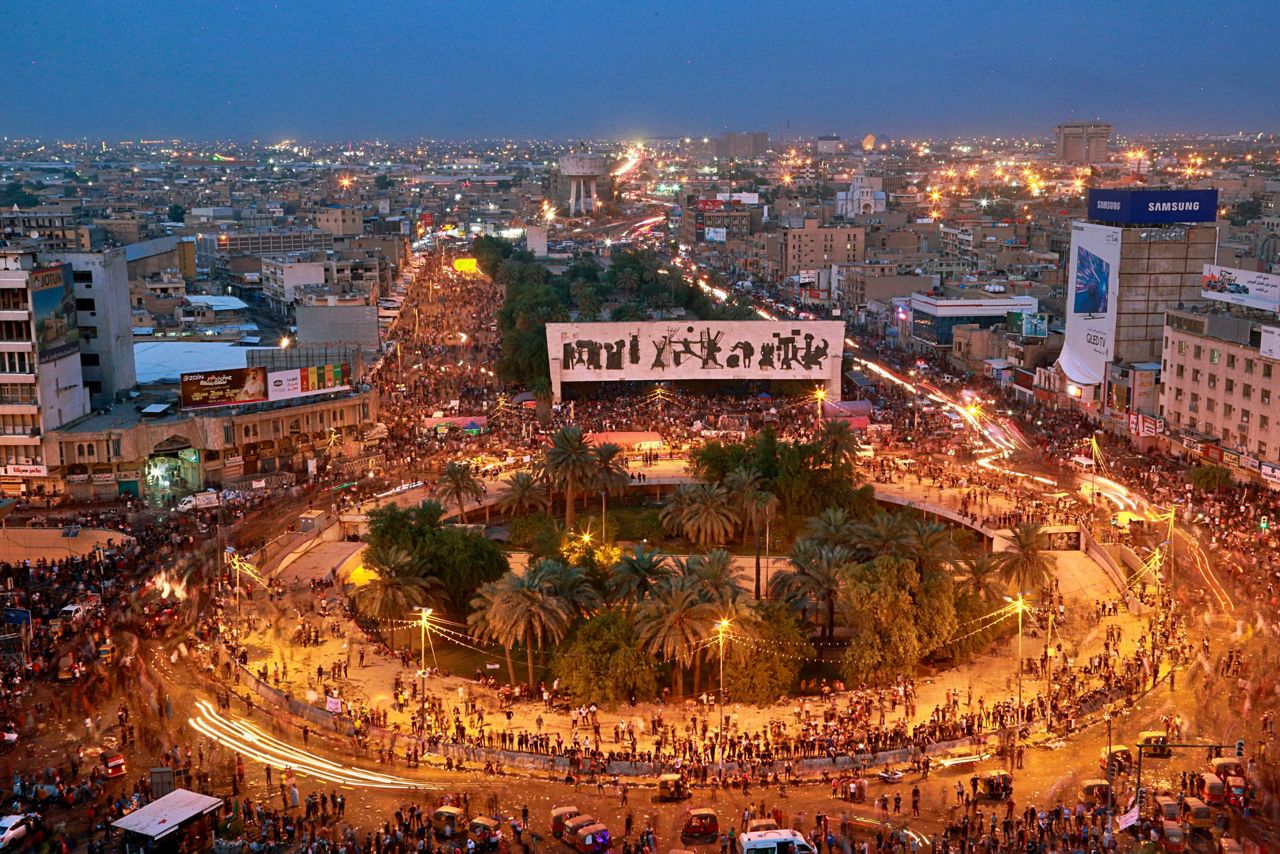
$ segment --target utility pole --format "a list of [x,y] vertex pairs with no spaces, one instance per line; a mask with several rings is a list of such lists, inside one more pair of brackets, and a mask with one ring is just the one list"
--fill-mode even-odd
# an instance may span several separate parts
[[724,729],[725,721],[723,712],[724,696],[724,653],[725,637],[731,622],[723,617],[717,624],[719,655],[718,725],[716,730],[717,738],[717,754],[719,765],[719,774],[722,778],[724,765],[723,756],[726,741]]
[[1046,685],[1047,709],[1047,727],[1051,729],[1053,722],[1053,688],[1052,677],[1055,651],[1052,645],[1052,635],[1055,610],[1055,606],[1050,602],[1048,625],[1046,636],[1046,654],[1047,662]]
[[1113,770],[1114,762],[1112,756],[1112,726],[1113,716],[1109,707],[1103,716],[1107,726],[1107,739],[1108,747],[1106,768],[1108,787],[1108,836],[1114,840],[1114,817]]

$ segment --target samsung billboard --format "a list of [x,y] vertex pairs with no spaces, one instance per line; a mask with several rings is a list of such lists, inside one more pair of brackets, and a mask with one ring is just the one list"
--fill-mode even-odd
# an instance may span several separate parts
[[1217,219],[1218,190],[1154,190],[1090,189],[1088,195],[1088,219],[1096,221],[1127,225],[1144,225],[1194,223],[1214,223]]

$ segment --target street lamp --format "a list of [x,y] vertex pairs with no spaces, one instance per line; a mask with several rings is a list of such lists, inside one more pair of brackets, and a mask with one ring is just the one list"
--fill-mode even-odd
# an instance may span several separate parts
[[[419,624],[420,628],[420,669],[419,674],[421,681],[421,698],[425,703],[425,687],[427,671],[425,661],[426,650],[429,637],[427,631],[429,618],[434,610],[429,607],[421,607],[417,609],[420,614]],[[433,641],[431,647],[434,665],[438,666]]]
[[816,402],[816,415],[815,428],[820,428],[822,423],[823,405],[826,399],[827,394],[824,388],[818,387],[813,394]]
[[724,655],[725,639],[731,624],[729,618],[722,618],[717,624],[719,664],[718,721],[716,732],[717,736],[717,752],[720,776],[723,777],[723,755],[725,746],[723,705],[724,701]]
[[1028,608],[1023,592],[1019,591],[1016,600],[1006,596],[1005,600],[1010,602],[1018,618],[1017,676],[1017,697],[1016,718],[1013,740],[1013,752],[1010,765],[1012,771],[1016,766],[1016,755],[1022,722],[1023,708],[1023,691],[1022,686],[1023,668],[1023,614]]
[[1103,717],[1107,725],[1107,740],[1108,744],[1106,769],[1108,786],[1108,834],[1110,838],[1114,839],[1114,818],[1112,786],[1113,785],[1112,730],[1113,714],[1110,706],[1104,713]]

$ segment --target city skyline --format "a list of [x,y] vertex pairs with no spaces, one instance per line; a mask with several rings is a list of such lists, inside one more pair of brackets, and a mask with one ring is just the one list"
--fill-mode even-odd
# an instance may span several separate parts
[[[1280,60],[1267,48],[1263,28],[1240,28],[1234,22],[1252,17],[1249,3],[1218,11],[1200,4],[1164,4],[1157,18],[1144,9],[1093,3],[1034,7],[988,6],[970,15],[961,30],[932,4],[792,11],[785,18],[769,3],[703,4],[692,10],[651,2],[614,9],[567,2],[548,8],[499,3],[467,16],[337,4],[281,2],[268,7],[231,4],[213,9],[152,4],[108,4],[89,17],[64,2],[33,6],[12,22],[10,135],[67,137],[300,138],[549,138],[665,136],[761,128],[776,137],[830,133],[890,136],[1047,135],[1059,121],[1102,118],[1126,135],[1254,130],[1274,125],[1279,101],[1274,85],[1240,86],[1234,56],[1250,56],[1252,80],[1280,80]],[[1204,48],[1215,31],[1230,33],[1230,55]]]

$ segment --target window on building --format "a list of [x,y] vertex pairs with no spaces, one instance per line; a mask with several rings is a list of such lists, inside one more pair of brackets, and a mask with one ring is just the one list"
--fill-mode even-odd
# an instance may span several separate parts
[[1264,379],[1268,379],[1272,378],[1272,364],[1264,362],[1262,368],[1262,376]]
[[229,425],[224,425],[223,431],[224,433],[224,444],[229,446],[234,445],[235,439],[234,427]]
[[94,312],[96,311],[96,301],[91,298],[77,298],[75,301],[77,311]]
[[1236,364],[1236,355],[1228,353],[1227,358],[1227,368],[1235,368]]
[[1176,366],[1175,374],[1178,379],[1182,379],[1184,376],[1184,366],[1180,364]]
[[1218,364],[1221,357],[1221,351],[1216,348],[1210,348],[1209,355],[1210,364]]
[[1247,374],[1252,374],[1254,371],[1255,364],[1253,359],[1245,358],[1244,361],[1244,372]]
[[1180,355],[1185,355],[1187,346],[1185,341],[1177,341],[1177,353]]
[[72,277],[74,284],[86,284],[91,285],[93,280],[92,271],[73,271]]
[[100,355],[96,353],[81,352],[80,357],[80,362],[83,367],[97,367],[100,363]]
[[1174,389],[1174,400],[1178,401],[1182,400],[1183,396],[1183,389],[1179,387]]
[[111,439],[111,449],[112,455],[118,458],[121,456],[121,440],[118,436]]
[[1199,345],[1195,345],[1193,349],[1193,358],[1197,360],[1201,359],[1203,355],[1203,348]]
[[1233,414],[1234,410],[1234,406],[1232,404],[1224,402],[1223,410],[1223,414],[1225,418],[1230,418]]
[[1260,430],[1264,431],[1269,428],[1269,416],[1265,414],[1260,414],[1258,424]]
[[1241,423],[1249,423],[1251,416],[1251,412],[1245,409],[1241,409],[1240,414],[1240,419]]
[[1260,402],[1265,405],[1270,404],[1271,400],[1271,393],[1269,389],[1261,389],[1260,392]]
[[1193,383],[1200,383],[1202,374],[1200,370],[1193,368],[1192,371],[1192,379]]
[[1217,389],[1217,375],[1212,373],[1207,375],[1207,384],[1210,389]]
[[1225,381],[1225,391],[1229,394],[1234,393],[1234,380],[1228,377]]
[[1267,452],[1267,446],[1265,442],[1259,441],[1257,444],[1257,454],[1259,458],[1264,458]]
[[1212,398],[1206,398],[1206,411],[1213,414],[1216,410],[1216,400]]
[[1249,383],[1242,384],[1242,397],[1246,400],[1250,400],[1252,396],[1252,387]]

